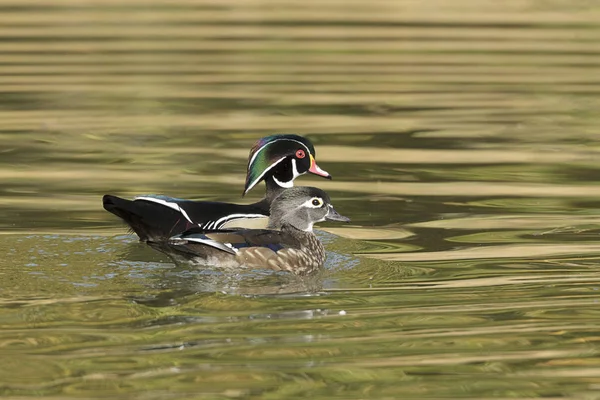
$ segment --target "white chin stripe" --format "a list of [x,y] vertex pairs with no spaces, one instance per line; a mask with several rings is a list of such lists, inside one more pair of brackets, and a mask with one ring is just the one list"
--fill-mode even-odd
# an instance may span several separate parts
[[151,202],[165,206],[181,213],[186,219],[188,221],[193,224],[193,221],[190,219],[185,210],[184,210],[176,203],[167,201],[167,200],[152,197],[140,196],[134,198],[134,201],[138,201],[138,200]]
[[281,187],[286,188],[290,188],[294,186],[294,181],[297,177],[301,175],[298,171],[296,161],[297,160],[293,159],[291,160],[292,166],[292,173],[293,175],[291,180],[287,182],[283,182],[278,180],[274,175],[273,179],[277,185],[278,184]]
[[297,177],[301,175],[298,171],[297,167],[296,160],[294,157],[292,160],[292,170],[293,176],[292,181],[297,178]]
[[290,188],[294,186],[293,180],[286,182],[282,182],[273,176],[273,179],[278,186],[285,188]]

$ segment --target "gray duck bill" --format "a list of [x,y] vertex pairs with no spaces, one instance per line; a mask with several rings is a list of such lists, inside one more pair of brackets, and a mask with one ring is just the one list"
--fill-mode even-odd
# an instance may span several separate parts
[[334,208],[330,207],[328,214],[324,218],[329,221],[350,222],[350,218],[344,216],[338,213]]

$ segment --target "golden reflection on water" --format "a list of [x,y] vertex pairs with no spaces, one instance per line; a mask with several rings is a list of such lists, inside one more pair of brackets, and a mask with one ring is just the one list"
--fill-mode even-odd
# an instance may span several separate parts
[[[519,0],[401,1],[344,2],[168,0],[71,1],[0,0],[0,240],[0,358],[0,393],[3,397],[208,398],[414,398],[418,397],[513,398],[595,398],[597,389],[598,293],[598,188],[600,9],[592,2]],[[152,192],[199,199],[252,202],[261,196],[260,189],[241,200],[247,149],[258,137],[283,132],[308,135],[316,145],[319,164],[334,176],[333,182],[303,176],[298,182],[327,189],[340,212],[354,220],[346,226],[323,224],[319,233],[329,253],[325,272],[309,282],[261,271],[227,275],[181,266],[137,243],[117,220],[101,209],[100,198],[106,192],[128,196]]]

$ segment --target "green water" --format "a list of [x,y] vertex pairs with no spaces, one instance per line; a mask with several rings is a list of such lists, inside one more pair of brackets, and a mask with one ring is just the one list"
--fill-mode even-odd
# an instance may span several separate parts
[[[600,6],[590,1],[491,0],[334,2],[258,1],[12,1],[0,0],[0,396],[7,399],[53,398],[58,399],[256,399],[553,398],[600,399],[600,240]],[[101,209],[101,194],[133,195],[159,193],[186,198],[250,202],[262,196],[262,186],[241,199],[248,150],[256,139],[274,133],[306,134],[316,146],[319,165],[333,175],[334,181],[302,176],[298,182],[328,190],[339,213],[353,218],[350,225],[322,224],[318,233],[329,253],[324,272],[309,280],[261,271],[226,275],[172,264],[168,258],[139,243],[115,217]]]

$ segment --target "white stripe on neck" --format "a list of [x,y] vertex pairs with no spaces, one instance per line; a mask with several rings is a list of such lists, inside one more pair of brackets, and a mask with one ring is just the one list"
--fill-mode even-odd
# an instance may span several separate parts
[[266,173],[278,164],[283,161],[287,157],[283,157],[272,164],[266,169],[264,170],[262,174],[257,177],[248,187],[245,191],[244,193],[246,193],[249,191],[263,178]]
[[286,188],[290,188],[294,186],[294,181],[297,177],[301,175],[298,171],[296,161],[297,160],[293,159],[291,160],[292,166],[292,179],[289,181],[285,182],[279,181],[273,174],[273,179],[275,183],[281,187]]

